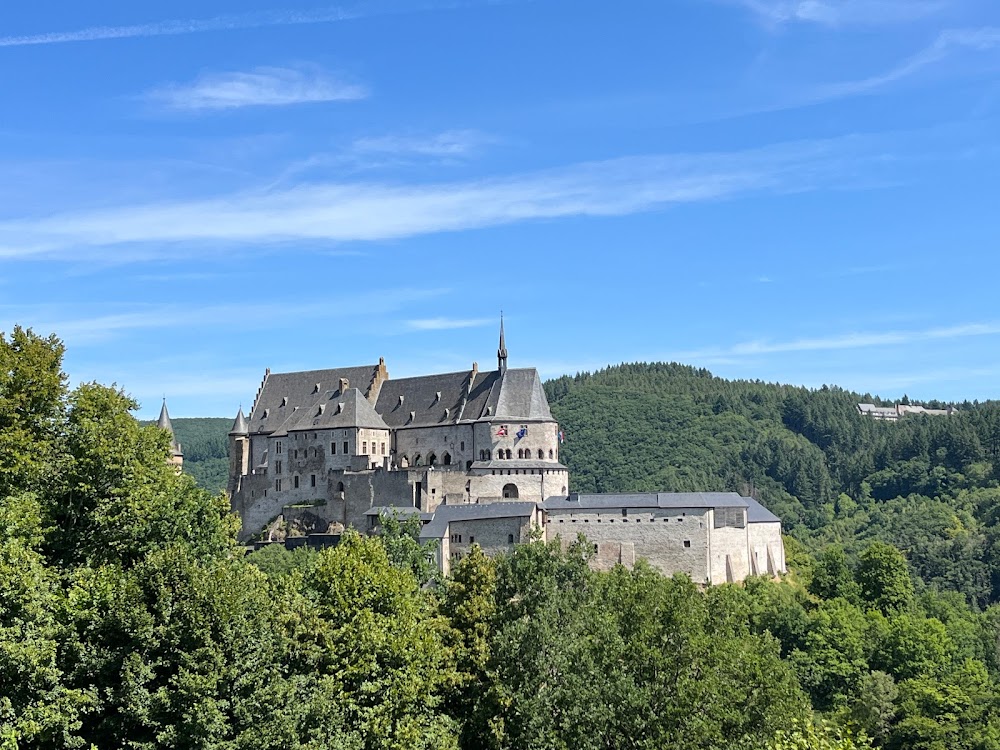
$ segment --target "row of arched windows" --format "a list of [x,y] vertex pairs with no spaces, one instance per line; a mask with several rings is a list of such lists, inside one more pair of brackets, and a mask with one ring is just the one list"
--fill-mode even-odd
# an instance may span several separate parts
[[[402,455],[399,460],[401,466],[421,466],[423,461],[423,456],[417,453],[414,458],[411,464],[407,455]],[[427,458],[427,466],[435,466],[438,462],[438,457],[432,452]],[[450,454],[446,452],[441,459],[441,464],[447,466],[452,465],[452,458]]]

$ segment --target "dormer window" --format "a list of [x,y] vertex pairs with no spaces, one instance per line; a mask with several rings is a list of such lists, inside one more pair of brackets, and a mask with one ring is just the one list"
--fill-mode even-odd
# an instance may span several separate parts
[[286,397],[282,397],[281,403],[281,407],[283,407],[287,405],[288,401],[287,395]]

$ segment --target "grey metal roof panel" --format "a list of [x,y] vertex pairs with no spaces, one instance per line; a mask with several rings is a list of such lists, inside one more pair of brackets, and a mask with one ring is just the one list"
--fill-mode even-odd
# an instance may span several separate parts
[[748,523],[781,523],[781,519],[762,505],[760,502],[750,496],[747,500],[747,519]]
[[351,387],[358,387],[366,395],[378,370],[377,364],[357,367],[267,374],[248,421],[249,433],[275,433],[283,427],[296,407],[304,408],[313,406],[321,399],[326,391],[338,388],[340,379],[346,377]]
[[500,502],[451,505],[444,504],[437,507],[432,521],[423,527],[420,535],[421,539],[443,538],[447,534],[448,524],[454,521],[467,521],[497,518],[529,517],[539,508],[535,502],[515,501],[502,501]]

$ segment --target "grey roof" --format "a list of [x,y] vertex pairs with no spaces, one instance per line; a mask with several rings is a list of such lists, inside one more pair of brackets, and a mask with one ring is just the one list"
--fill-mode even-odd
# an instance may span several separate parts
[[295,418],[288,421],[284,429],[289,431],[315,429],[342,428],[365,428],[385,430],[390,429],[358,388],[350,387],[344,393],[334,390],[326,391],[320,400],[309,407],[298,410]]
[[173,437],[174,431],[169,416],[165,399],[164,399],[161,407],[161,411],[156,425],[161,429],[168,431]]
[[248,426],[241,407],[239,408],[238,414],[229,433],[231,435],[244,435],[248,434]]
[[448,523],[455,521],[467,521],[497,518],[530,517],[538,508],[535,502],[515,501],[498,502],[475,504],[442,505],[438,506],[434,513],[433,520],[422,528],[420,539],[442,538],[448,534]]
[[457,422],[460,414],[463,420],[477,419],[499,373],[466,371],[397,379],[389,379],[382,383],[375,409],[390,427],[423,426],[433,426]]
[[174,457],[183,456],[181,449],[180,443],[176,440],[174,431],[169,416],[165,399],[164,398],[157,424],[159,428],[168,432],[171,438],[170,442],[171,452]]
[[542,504],[547,511],[570,511],[584,509],[621,508],[706,508],[729,507],[748,507],[748,500],[735,493],[707,492],[703,493],[670,493],[572,494],[568,497],[551,497]]
[[747,504],[747,519],[748,523],[781,523],[781,519],[762,505],[759,501],[751,497],[746,498]]
[[494,414],[497,419],[519,419],[552,421],[552,417],[538,372],[533,367],[523,369],[508,369],[503,373],[500,390]]
[[346,377],[351,387],[358,387],[364,394],[368,393],[378,370],[378,364],[351,368],[317,370],[287,373],[267,373],[248,421],[250,433],[278,433],[282,428],[287,429],[286,422],[295,412],[297,406],[301,410],[317,404],[327,391],[338,388],[340,379]]

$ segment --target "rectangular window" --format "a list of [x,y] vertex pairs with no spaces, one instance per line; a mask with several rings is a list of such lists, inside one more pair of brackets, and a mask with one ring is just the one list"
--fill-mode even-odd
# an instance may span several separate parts
[[277,491],[281,491],[281,481],[282,480],[278,479],[275,484],[275,490]]
[[689,540],[684,540],[683,545],[686,548],[690,548],[691,546],[691,541]]
[[277,441],[276,444],[276,453],[280,455],[282,452],[282,441]]
[[473,543],[474,543],[475,539],[473,535],[470,535],[470,544]]
[[282,463],[279,459],[279,461],[276,461],[275,469],[275,473],[277,474],[281,474],[282,470]]
[[363,441],[363,444],[362,453],[367,453],[367,441]]
[[311,487],[316,487],[316,477],[313,473],[313,475],[310,475],[311,483]]
[[331,455],[336,455],[337,452],[336,447],[336,443],[332,441],[330,445]]
[[345,455],[349,453],[349,442],[344,440],[343,445],[343,452]]
[[460,444],[460,450],[464,452],[465,448],[465,444],[463,440]]
[[386,454],[386,445],[383,441],[381,444],[381,454],[384,455]]
[[299,478],[300,477],[296,476],[293,479],[293,488],[298,488],[299,486]]

